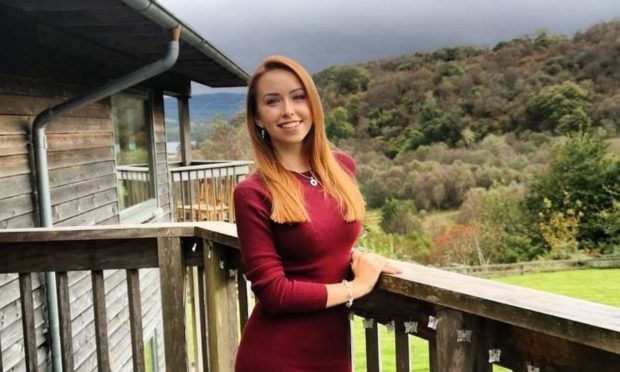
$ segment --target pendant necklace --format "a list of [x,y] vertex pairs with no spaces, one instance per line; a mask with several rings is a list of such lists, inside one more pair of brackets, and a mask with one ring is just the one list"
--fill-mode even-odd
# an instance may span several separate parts
[[313,170],[308,171],[310,172],[311,176],[308,176],[304,174],[299,172],[294,172],[305,178],[309,180],[310,185],[313,187],[315,187],[320,184],[320,183],[315,176],[312,171]]

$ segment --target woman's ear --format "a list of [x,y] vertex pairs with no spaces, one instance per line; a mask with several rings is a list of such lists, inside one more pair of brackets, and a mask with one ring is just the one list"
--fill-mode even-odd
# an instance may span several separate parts
[[264,126],[259,120],[255,120],[255,125],[261,128],[264,128]]

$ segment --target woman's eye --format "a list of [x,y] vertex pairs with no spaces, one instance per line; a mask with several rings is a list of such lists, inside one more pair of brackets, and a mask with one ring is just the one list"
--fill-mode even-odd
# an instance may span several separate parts
[[268,105],[273,105],[277,103],[278,101],[275,99],[269,99],[264,102]]
[[293,99],[298,101],[303,100],[307,99],[306,98],[306,96],[302,94],[298,95],[293,96]]

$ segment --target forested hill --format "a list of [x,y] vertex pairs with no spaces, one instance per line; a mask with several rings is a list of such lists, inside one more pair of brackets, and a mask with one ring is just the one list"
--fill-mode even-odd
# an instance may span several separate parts
[[[192,121],[199,122],[212,122],[217,115],[227,119],[234,117],[243,108],[245,101],[245,93],[206,93],[193,95],[189,101],[191,117]],[[172,121],[176,121],[178,117],[178,111],[176,101],[171,98],[164,99],[166,118]]]
[[[577,257],[582,253],[620,253],[620,72],[620,21],[596,25],[570,38],[541,32],[500,43],[493,48],[455,47],[355,65],[335,66],[314,75],[325,108],[328,137],[341,149],[351,154],[357,162],[356,178],[366,201],[370,218],[364,221],[366,233],[359,245],[389,256],[441,265],[507,262],[522,260]],[[218,120],[208,129],[192,155],[197,159],[247,159],[252,157],[242,113],[229,121]]]
[[427,144],[443,141],[451,147],[461,147],[477,142],[490,133],[499,134],[510,132],[545,132],[552,135],[559,135],[581,127],[594,126],[602,127],[610,137],[620,132],[620,20],[611,22],[598,24],[569,38],[540,31],[535,35],[521,37],[498,43],[494,48],[480,48],[461,46],[354,65],[332,67],[316,74],[315,78],[324,103],[329,136],[336,142],[343,138],[371,139],[387,156],[392,157]]

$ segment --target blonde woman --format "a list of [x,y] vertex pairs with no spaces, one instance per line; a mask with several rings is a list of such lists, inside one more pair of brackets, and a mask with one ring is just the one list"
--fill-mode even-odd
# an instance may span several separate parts
[[[361,231],[361,221],[365,212],[363,199],[354,179],[355,164],[351,157],[341,152],[332,152],[325,134],[324,115],[316,87],[307,71],[296,62],[286,57],[271,56],[260,63],[249,84],[247,99],[247,124],[255,154],[256,172],[238,185],[234,194],[237,227],[244,270],[258,301],[244,329],[236,358],[236,372],[279,371],[350,371],[350,337],[347,306],[372,290],[381,272],[398,273],[398,269],[386,259],[374,254],[351,251]],[[349,282],[350,271],[354,277]]]

